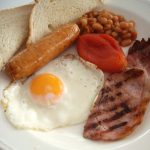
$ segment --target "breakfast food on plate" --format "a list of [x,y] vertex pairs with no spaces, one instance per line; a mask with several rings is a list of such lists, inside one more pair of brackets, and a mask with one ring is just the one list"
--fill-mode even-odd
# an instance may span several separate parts
[[147,70],[145,71],[149,74],[147,75],[150,75],[150,62],[149,64],[150,58],[150,37],[146,42],[143,38],[141,41],[137,40],[134,44],[129,50],[129,54],[127,58],[129,63],[129,67],[134,66],[140,68],[144,70]]
[[6,70],[12,80],[16,80],[21,79],[27,77],[32,74],[39,69],[49,62],[51,60],[56,57],[72,44],[77,38],[80,32],[80,31],[77,25],[75,24],[67,24],[57,29],[57,30],[46,36],[36,43],[30,45],[25,49],[16,55],[12,58],[10,60],[6,65]]
[[142,93],[144,88],[145,78],[144,71],[139,69],[131,69],[119,74],[114,74],[108,77],[102,90],[98,97],[90,115],[84,129],[84,137],[89,138],[93,140],[106,140],[104,141],[117,140],[123,138],[131,133],[134,129],[141,121],[142,116],[141,111],[143,114],[143,108],[146,105],[145,100],[142,99]]
[[29,18],[33,5],[26,5],[24,6],[15,8],[7,10],[1,10],[0,13],[0,70],[2,69],[4,65],[8,60],[20,47],[25,41],[28,35],[28,31],[29,25],[28,27],[29,22]]
[[[137,37],[135,22],[131,20],[127,21],[125,17],[106,10],[102,10],[102,0],[36,0],[34,5],[32,4],[8,10],[4,10],[0,11],[0,71],[4,66],[6,72],[10,77],[12,81],[3,91],[1,103],[7,118],[11,124],[20,129],[30,129],[48,131],[55,128],[77,124],[87,120],[84,129],[83,136],[86,138],[99,141],[113,141],[121,139],[131,134],[142,121],[147,107],[150,100],[150,44],[150,39],[146,40],[136,41],[130,49],[127,58],[126,57],[122,48],[123,47],[131,45]],[[27,44],[23,51],[21,46],[26,43]],[[104,75],[102,71],[107,72],[104,82]],[[14,55],[18,49],[22,50]],[[72,44],[77,40],[76,46]]]
[[122,73],[109,75],[106,81],[104,86],[99,95],[90,114],[84,129],[84,137],[89,138],[93,140],[103,140],[107,141],[118,140],[125,137],[133,132],[136,127],[142,122],[144,115],[150,99],[150,77],[149,79],[150,69],[149,61],[150,55],[150,38],[147,42],[143,39],[142,41],[136,41],[133,46],[129,49],[128,62],[128,66],[130,69]]
[[101,0],[38,0],[33,9],[32,12],[30,19],[30,33],[28,41],[28,43],[32,43],[36,42],[41,38],[46,35],[50,32],[54,30],[55,28],[70,22],[74,21],[87,12],[90,11],[96,7],[100,7],[101,5]]
[[80,123],[87,119],[90,109],[93,104],[96,95],[103,85],[104,77],[103,73],[99,70],[92,68],[88,67],[82,63],[75,52],[75,47],[71,47],[67,51],[57,58],[53,60],[48,64],[32,76],[27,79],[24,83],[16,82],[12,83],[4,92],[4,96],[3,103],[5,103],[6,108],[5,112],[8,119],[14,126],[18,128],[44,130],[48,130],[59,127]]
[[80,36],[77,43],[77,49],[79,56],[85,60],[90,62],[96,65],[96,66],[104,71],[111,73],[120,72],[126,69],[127,65],[127,61],[124,54],[122,49],[119,45],[119,44],[115,39],[110,36],[106,34],[87,34]]
[[117,41],[118,39],[119,44],[124,47],[127,46],[131,45],[136,38],[137,37],[137,33],[135,28],[135,24],[134,21],[127,21],[123,16],[115,14],[106,10],[99,11],[93,10],[95,11],[91,11],[85,14],[78,20],[78,24],[81,30],[82,34],[89,33],[103,33],[108,34],[115,38]]

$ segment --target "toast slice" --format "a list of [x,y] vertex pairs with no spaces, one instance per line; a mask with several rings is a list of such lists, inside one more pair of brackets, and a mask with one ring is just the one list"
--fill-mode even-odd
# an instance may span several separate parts
[[46,35],[54,29],[60,26],[73,21],[80,17],[85,13],[97,7],[101,6],[102,3],[100,2],[103,0],[36,0],[36,3],[32,11],[32,13],[30,19],[30,31],[29,36],[28,43],[34,43],[44,36]]
[[31,13],[32,7],[33,9],[33,4],[28,4],[30,5],[27,5],[10,9],[0,11],[0,71],[1,71],[3,67],[14,53],[18,50],[25,41],[27,39],[29,31],[29,18]]

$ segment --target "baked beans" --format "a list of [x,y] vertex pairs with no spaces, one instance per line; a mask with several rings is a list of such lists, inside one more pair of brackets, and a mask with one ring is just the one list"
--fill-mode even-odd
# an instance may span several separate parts
[[136,39],[137,35],[137,33],[135,29],[135,22],[131,20],[132,21],[127,21],[123,16],[115,14],[106,10],[101,10],[103,11],[92,11],[85,14],[78,20],[77,24],[79,25],[81,32],[81,34],[92,33],[103,33],[108,34],[115,38],[119,43],[122,47],[128,46]]

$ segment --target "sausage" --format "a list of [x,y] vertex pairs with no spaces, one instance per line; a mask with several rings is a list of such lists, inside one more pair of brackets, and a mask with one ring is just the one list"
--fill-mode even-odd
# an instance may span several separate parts
[[34,44],[27,46],[28,47],[10,59],[10,61],[6,64],[5,68],[6,72],[10,77],[13,81],[21,79],[27,77],[31,75],[46,64],[51,60],[58,56],[61,53],[67,48],[76,40],[79,35],[80,31],[79,27],[75,24],[68,24],[59,28],[55,31],[43,38],[41,40]]

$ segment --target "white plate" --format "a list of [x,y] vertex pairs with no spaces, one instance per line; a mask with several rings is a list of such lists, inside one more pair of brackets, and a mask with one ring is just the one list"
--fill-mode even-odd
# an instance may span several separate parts
[[[17,150],[56,150],[92,150],[90,149],[99,150],[138,150],[142,150],[140,149],[149,150],[150,148],[150,141],[149,143],[150,135],[150,118],[149,120],[150,112],[150,105],[147,111],[143,122],[135,131],[135,132],[128,137],[122,140],[115,142],[108,142],[110,143],[102,142],[94,142],[83,138],[82,135],[83,128],[83,124],[71,127],[59,129],[54,130],[50,132],[42,132],[32,131],[18,130],[12,127],[6,119],[0,107],[0,147],[1,147],[7,150],[12,150],[10,149]],[[149,18],[150,12],[150,1],[146,0],[106,0],[106,6],[114,11],[123,15],[128,19],[132,19],[136,21],[138,34],[138,39],[141,39],[142,37],[147,38],[150,36],[150,16]],[[24,1],[16,0],[0,0],[0,8],[6,8],[19,5],[30,2],[32,0],[22,0]],[[0,73],[0,97],[2,89],[7,85],[8,80],[4,73]]]

